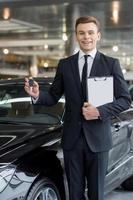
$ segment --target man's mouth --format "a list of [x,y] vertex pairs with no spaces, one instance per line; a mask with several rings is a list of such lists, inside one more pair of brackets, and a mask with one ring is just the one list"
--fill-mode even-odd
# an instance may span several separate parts
[[88,45],[93,43],[91,42],[83,42],[85,41],[81,42],[85,45]]

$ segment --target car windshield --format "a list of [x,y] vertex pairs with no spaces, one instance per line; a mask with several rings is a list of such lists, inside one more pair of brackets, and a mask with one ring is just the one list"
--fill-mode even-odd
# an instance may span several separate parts
[[[62,97],[56,105],[48,107],[41,105],[32,105],[31,99],[32,98],[28,96],[24,90],[24,86],[22,85],[12,86],[14,85],[7,85],[5,86],[0,86],[0,122],[5,123],[17,123],[21,122],[22,123],[49,124],[56,124],[60,123],[62,116],[64,108],[64,100]],[[44,86],[40,86],[42,90]]]

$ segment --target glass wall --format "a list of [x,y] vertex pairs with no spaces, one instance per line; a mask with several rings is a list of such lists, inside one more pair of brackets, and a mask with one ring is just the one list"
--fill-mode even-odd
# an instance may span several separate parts
[[80,16],[87,15],[91,15],[95,16],[100,20],[102,28],[102,38],[99,44],[99,50],[110,56],[113,56],[119,58],[123,71],[127,79],[132,79],[133,63],[133,55],[132,51],[133,41],[133,14],[132,10],[133,4],[133,0],[103,1],[93,1],[89,0],[79,1],[67,1],[64,1],[60,4],[49,4],[48,1],[42,1],[42,3],[38,5],[34,4],[24,4],[20,0],[21,4],[1,4],[0,7],[0,69],[1,67],[0,78],[7,77],[31,75],[37,76],[54,75],[59,59],[67,56],[73,53],[77,46],[76,47],[74,28],[75,19]]

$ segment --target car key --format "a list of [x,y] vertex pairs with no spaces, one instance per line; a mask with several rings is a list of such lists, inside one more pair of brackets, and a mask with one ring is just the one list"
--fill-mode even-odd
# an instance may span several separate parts
[[29,82],[29,86],[32,87],[34,82],[34,79],[31,79],[30,77]]

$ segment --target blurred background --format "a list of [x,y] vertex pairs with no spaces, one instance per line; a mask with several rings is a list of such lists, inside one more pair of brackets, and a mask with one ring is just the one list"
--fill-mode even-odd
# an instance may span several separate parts
[[77,44],[75,40],[74,26],[76,18],[85,15],[91,15],[95,16],[100,20],[102,28],[102,38],[99,44],[99,50],[108,55],[119,59],[125,77],[129,84],[132,84],[133,78],[133,1],[131,0],[55,0],[0,0],[0,79],[9,78],[29,76],[36,76],[40,77],[49,76],[54,76],[59,59],[68,56],[77,52],[78,48]]

